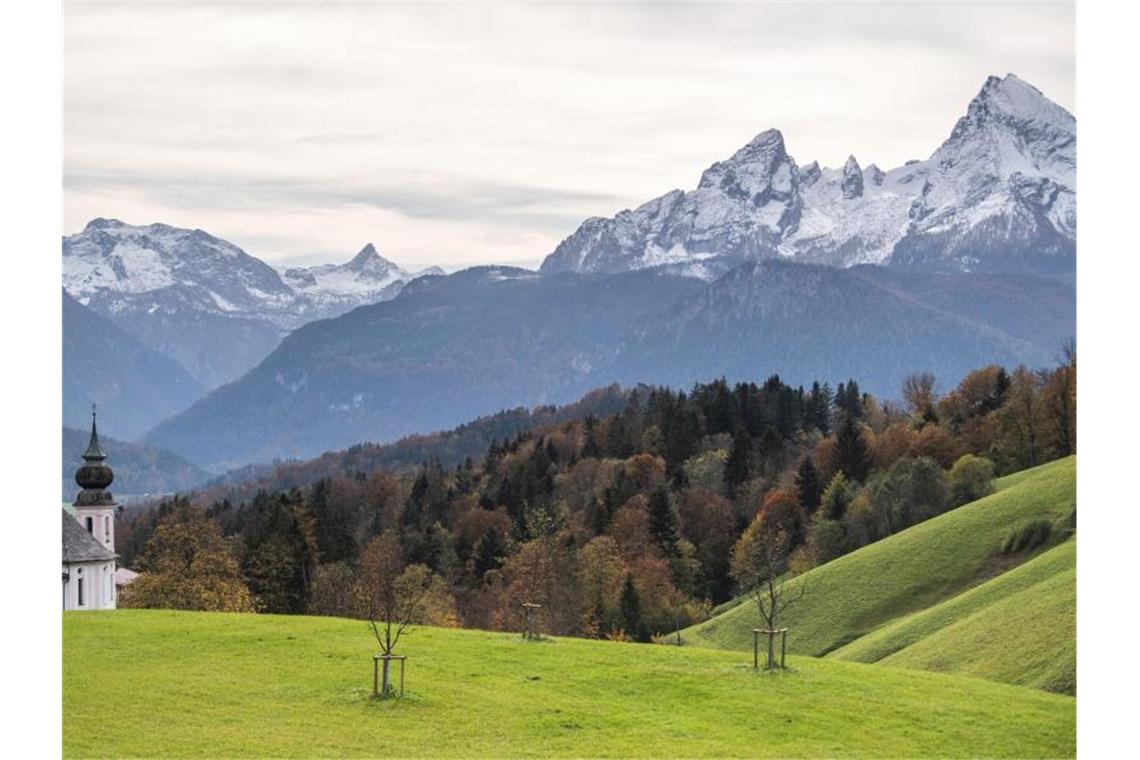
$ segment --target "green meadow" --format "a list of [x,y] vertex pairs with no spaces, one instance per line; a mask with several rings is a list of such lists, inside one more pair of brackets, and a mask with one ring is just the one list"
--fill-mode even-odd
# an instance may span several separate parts
[[[1069,757],[1075,755],[1075,459],[1069,458],[1004,478],[995,493],[814,569],[792,583],[808,583],[808,592],[783,622],[789,626],[789,670],[778,673],[752,671],[750,647],[755,611],[747,600],[682,633],[690,646],[645,645],[565,638],[526,642],[518,634],[419,627],[400,644],[409,661],[404,697],[377,701],[371,697],[371,654],[375,646],[364,622],[332,618],[136,610],[64,614],[63,748],[68,757],[393,756],[422,757],[867,757]],[[1029,521],[1045,519],[1053,526],[1051,539],[1031,551],[1003,555],[1005,538]]]
[[789,671],[773,674],[752,671],[747,654],[694,647],[673,647],[558,638],[529,643],[512,634],[433,628],[416,628],[400,647],[408,655],[407,692],[403,698],[377,701],[371,697],[371,639],[364,622],[330,618],[139,610],[64,614],[63,741],[67,757],[371,756],[524,757],[928,756],[1051,757],[1075,754],[1075,700],[1066,696],[979,679],[874,665],[791,656]]
[[933,607],[905,617],[860,638],[830,655],[837,659],[966,674],[1071,694],[1076,692],[1076,540],[1071,539],[1016,568]]

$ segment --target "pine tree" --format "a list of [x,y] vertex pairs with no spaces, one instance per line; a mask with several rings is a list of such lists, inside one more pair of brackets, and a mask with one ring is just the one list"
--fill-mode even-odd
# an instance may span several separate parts
[[813,514],[820,504],[822,485],[819,474],[810,455],[805,457],[801,462],[796,475],[795,483],[800,504],[808,515]]
[[835,404],[837,408],[853,419],[860,419],[863,414],[862,397],[857,383],[853,378],[845,384],[841,383],[836,393]]
[[506,548],[501,536],[495,528],[491,527],[483,535],[476,547],[473,569],[476,577],[481,579],[488,570],[496,569],[501,566],[503,556],[506,554]]
[[851,480],[863,482],[870,472],[873,462],[871,453],[854,419],[849,415],[845,414],[836,437],[835,454],[836,468],[847,476]]
[[585,420],[584,425],[584,437],[585,439],[582,454],[583,458],[597,458],[601,456],[601,451],[597,440],[596,427],[596,418],[592,415],[588,415]]
[[649,637],[641,616],[641,605],[639,596],[634,583],[632,574],[627,573],[620,599],[620,609],[622,621],[626,634],[638,641],[647,641]]
[[825,435],[829,434],[831,430],[831,414],[833,399],[832,391],[829,385],[825,383],[821,386],[817,381],[812,386],[809,402],[812,412],[809,423]]
[[726,497],[732,498],[741,484],[747,481],[750,476],[751,440],[746,431],[738,430],[733,440],[733,445],[729,456],[725,463],[723,479]]
[[823,517],[827,520],[837,521],[842,519],[855,497],[855,489],[841,470],[834,477],[821,496],[821,506],[823,510]]
[[666,486],[661,484],[651,494],[648,501],[649,527],[650,534],[662,549],[667,557],[672,557],[676,555],[678,542],[680,538],[678,524],[679,520],[676,506],[673,504]]

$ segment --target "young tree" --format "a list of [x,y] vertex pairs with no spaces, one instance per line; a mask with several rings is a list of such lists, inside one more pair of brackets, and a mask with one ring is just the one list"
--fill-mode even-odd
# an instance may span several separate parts
[[[383,655],[391,656],[402,635],[419,616],[432,585],[432,576],[428,568],[422,565],[405,566],[403,554],[398,538],[393,531],[387,531],[372,540],[362,553],[360,573],[361,594],[364,599],[368,623]],[[386,697],[392,693],[390,677],[390,660],[384,659],[382,669],[383,673],[381,695]]]
[[[780,578],[787,571],[792,529],[790,511],[761,509],[733,549],[732,563],[733,575],[742,589],[747,592],[755,605],[765,629],[775,632],[787,610],[803,599],[807,589],[806,582],[789,583],[789,577]],[[768,640],[767,668],[776,668],[773,648],[774,634],[770,634]]]

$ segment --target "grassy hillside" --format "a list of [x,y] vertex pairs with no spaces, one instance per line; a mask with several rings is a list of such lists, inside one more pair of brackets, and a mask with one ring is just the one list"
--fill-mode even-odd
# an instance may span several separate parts
[[1075,579],[1076,545],[1075,538],[1006,573],[935,606],[893,622],[832,653],[831,657],[848,661],[873,662],[972,675],[1067,693],[1075,693]]
[[364,622],[326,618],[120,610],[64,614],[63,743],[66,756],[800,756],[1073,756],[1075,752],[1075,699],[971,678],[844,662],[791,658],[794,671],[773,675],[752,672],[747,657],[735,652],[565,639],[530,642],[502,633],[421,628],[410,634],[403,651],[410,656],[406,697],[378,703],[369,698],[372,648]]
[[[1012,528],[1038,517],[1062,524],[1075,507],[1075,456],[1012,475],[996,493],[939,516],[821,566],[792,581],[795,587],[806,582],[809,589],[799,604],[789,610],[781,623],[789,628],[788,651],[820,656],[858,639],[887,622],[937,604],[1005,570],[1012,559],[1000,556],[1000,546]],[[744,649],[751,648],[751,629],[760,624],[754,605],[746,602],[684,632],[692,642],[720,648]]]
[[1074,694],[1076,683],[1076,572],[1074,568],[1057,575],[935,633],[884,659],[882,664],[969,675]]

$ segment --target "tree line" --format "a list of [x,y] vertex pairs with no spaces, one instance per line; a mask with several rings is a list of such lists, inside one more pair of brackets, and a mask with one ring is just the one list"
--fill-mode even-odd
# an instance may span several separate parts
[[983,367],[943,394],[933,376],[921,373],[905,378],[898,403],[863,394],[856,380],[794,388],[775,376],[759,384],[715,380],[684,391],[654,388],[625,393],[613,413],[561,419],[490,441],[483,453],[446,465],[434,455],[415,468],[336,471],[294,488],[258,491],[248,498],[177,498],[119,518],[123,562],[142,574],[123,596],[123,604],[367,617],[380,566],[420,589],[419,621],[491,629],[519,629],[523,602],[542,604],[540,623],[546,633],[647,641],[708,616],[712,608],[756,584],[756,556],[800,572],[989,493],[994,477],[1075,453],[1076,354],[1070,347],[1050,369]]

